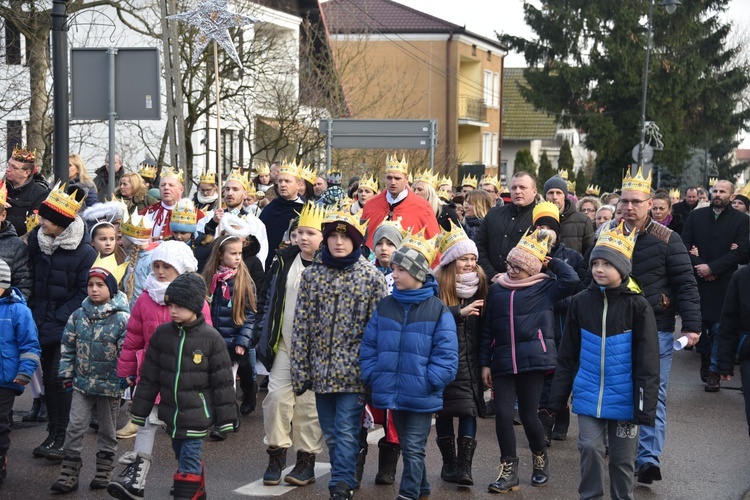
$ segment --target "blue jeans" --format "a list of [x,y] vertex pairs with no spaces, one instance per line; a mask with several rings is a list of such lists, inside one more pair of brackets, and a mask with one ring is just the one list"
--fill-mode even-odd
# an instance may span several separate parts
[[175,453],[175,457],[178,461],[178,472],[198,475],[202,475],[203,468],[202,461],[202,448],[203,440],[200,438],[174,438],[172,441],[172,447]]
[[[477,424],[476,417],[462,416],[458,418],[458,437],[468,437],[475,438],[477,429]],[[450,436],[454,436],[454,429],[453,425],[454,417],[441,416],[437,415],[435,425],[436,433],[438,438]]]
[[659,466],[659,458],[663,450],[666,436],[666,399],[667,389],[672,360],[674,337],[672,332],[659,331],[660,361],[660,381],[655,423],[655,427],[640,426],[638,452],[636,460],[636,469],[646,463],[650,463]]
[[329,453],[331,464],[331,478],[329,484],[329,489],[333,488],[340,482],[344,482],[351,489],[357,485],[356,474],[356,466],[359,449],[359,432],[361,425],[362,412],[365,405],[365,395],[358,393],[328,393],[324,394],[316,393],[316,405],[318,413],[318,418]]
[[710,354],[710,360],[709,371],[714,372],[718,371],[717,357],[718,353],[718,338],[719,322],[703,321],[702,324],[702,333],[696,346],[696,350],[700,355]]
[[425,460],[425,451],[428,437],[430,433],[432,414],[393,410],[393,420],[397,430],[401,447],[404,465],[399,491],[400,496],[411,499],[430,496],[430,486],[427,480]]

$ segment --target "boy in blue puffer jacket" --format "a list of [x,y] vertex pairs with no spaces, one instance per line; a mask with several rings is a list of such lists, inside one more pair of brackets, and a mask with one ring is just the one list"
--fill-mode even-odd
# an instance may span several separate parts
[[36,326],[25,300],[19,289],[11,286],[11,269],[4,260],[0,259],[0,368],[0,428],[0,486],[6,478],[7,453],[10,446],[10,422],[6,417],[12,410],[15,397],[22,394],[25,386],[29,383],[37,367],[41,353]]
[[632,252],[635,244],[635,231],[626,237],[621,223],[619,227],[602,231],[591,255],[592,284],[573,298],[570,305],[549,400],[550,413],[554,414],[566,405],[572,388],[573,410],[578,416],[581,475],[579,494],[581,499],[604,498],[605,435],[609,438],[609,470],[611,499],[633,500],[635,461],[638,443],[638,425],[654,426],[659,386],[659,343],[656,321],[652,309],[635,281],[630,277]]
[[455,379],[458,363],[458,347],[455,321],[448,308],[440,301],[437,284],[429,266],[436,256],[435,240],[425,240],[423,232],[407,237],[390,258],[395,287],[393,294],[382,299],[365,329],[359,357],[363,381],[372,391],[373,407],[391,410],[399,438],[404,462],[404,467],[398,498],[415,499],[429,496],[430,490],[425,467],[425,449],[431,426],[432,414],[443,407],[443,388]]

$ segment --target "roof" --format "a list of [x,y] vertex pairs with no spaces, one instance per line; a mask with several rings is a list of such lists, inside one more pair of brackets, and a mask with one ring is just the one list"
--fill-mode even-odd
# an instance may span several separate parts
[[745,162],[750,161],[750,149],[737,149],[736,152],[736,160],[739,162]]
[[328,0],[320,3],[325,19],[326,25],[330,34],[364,34],[368,33],[385,34],[464,34],[503,50],[508,50],[499,40],[495,40],[470,32],[466,28],[390,0]]
[[524,68],[505,68],[503,72],[503,124],[502,131],[504,140],[554,140],[558,129],[556,117],[539,110],[525,100],[520,91],[519,85],[527,86],[523,74]]

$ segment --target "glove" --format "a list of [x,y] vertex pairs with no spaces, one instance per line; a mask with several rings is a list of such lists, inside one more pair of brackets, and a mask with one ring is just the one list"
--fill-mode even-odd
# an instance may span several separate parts
[[312,390],[313,386],[312,382],[308,381],[303,384],[303,386],[295,391],[295,395],[299,397],[299,396],[303,395],[308,389]]
[[122,389],[127,389],[127,388],[132,386],[135,381],[135,376],[132,375],[127,377],[119,379],[119,388]]
[[73,380],[71,379],[67,379],[63,380],[63,388],[68,392],[72,392],[73,390]]

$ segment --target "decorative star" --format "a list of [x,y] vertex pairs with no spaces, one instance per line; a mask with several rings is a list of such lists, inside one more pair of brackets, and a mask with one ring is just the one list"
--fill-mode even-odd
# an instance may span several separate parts
[[199,31],[191,62],[195,64],[210,40],[216,41],[242,69],[243,66],[231,39],[228,28],[233,27],[238,27],[259,22],[258,18],[235,13],[228,10],[228,0],[204,0],[195,10],[170,16],[166,18],[188,23],[197,27]]

